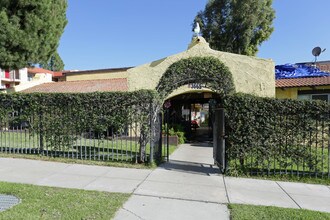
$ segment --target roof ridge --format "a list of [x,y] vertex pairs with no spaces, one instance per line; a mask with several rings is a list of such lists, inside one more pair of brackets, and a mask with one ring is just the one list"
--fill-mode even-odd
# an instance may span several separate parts
[[60,81],[55,83],[66,83],[79,82],[94,81],[104,81],[119,80],[126,80],[128,79],[124,77],[122,78],[118,78],[102,79],[95,79],[81,80],[65,81]]

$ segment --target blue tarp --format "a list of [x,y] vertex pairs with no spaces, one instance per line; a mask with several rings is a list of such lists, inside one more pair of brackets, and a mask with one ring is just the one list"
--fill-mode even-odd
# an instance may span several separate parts
[[275,77],[276,79],[295,78],[317,77],[324,76],[330,76],[330,73],[322,72],[319,68],[306,65],[302,64],[287,64],[283,65],[276,65],[275,68]]

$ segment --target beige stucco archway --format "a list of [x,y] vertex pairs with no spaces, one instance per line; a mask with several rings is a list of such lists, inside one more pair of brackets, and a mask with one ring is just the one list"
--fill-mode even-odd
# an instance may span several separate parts
[[150,89],[154,90],[157,86],[161,78],[171,65],[183,59],[194,57],[213,57],[220,60],[223,64],[229,68],[233,78],[233,82],[237,92],[247,93],[263,97],[275,97],[275,91],[274,64],[272,60],[261,59],[256,57],[252,57],[224,52],[213,50],[209,47],[208,43],[201,37],[197,38],[194,38],[186,51],[149,63],[129,69],[127,71],[128,86],[130,91],[133,91],[141,89]]

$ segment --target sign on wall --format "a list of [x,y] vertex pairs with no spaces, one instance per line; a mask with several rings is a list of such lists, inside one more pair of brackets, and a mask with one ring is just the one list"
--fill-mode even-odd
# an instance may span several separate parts
[[206,88],[206,85],[205,84],[197,83],[191,83],[193,84],[188,84],[188,88],[193,89],[201,89]]

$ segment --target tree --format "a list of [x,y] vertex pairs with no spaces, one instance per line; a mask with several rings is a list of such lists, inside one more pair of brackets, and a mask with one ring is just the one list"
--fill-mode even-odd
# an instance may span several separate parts
[[51,56],[56,53],[60,38],[67,23],[66,14],[67,4],[67,0],[0,0],[0,68],[7,69],[19,69],[33,64],[46,63],[50,60]]
[[40,65],[42,68],[54,71],[60,71],[64,70],[64,63],[59,54],[57,53],[59,52],[55,52],[48,61],[49,62],[44,63],[40,63]]
[[272,0],[209,0],[204,10],[199,12],[195,18],[194,22],[199,22],[202,36],[210,43],[210,47],[217,50],[247,55],[256,55],[259,46],[269,38],[274,29],[272,25],[276,13],[272,7]]

